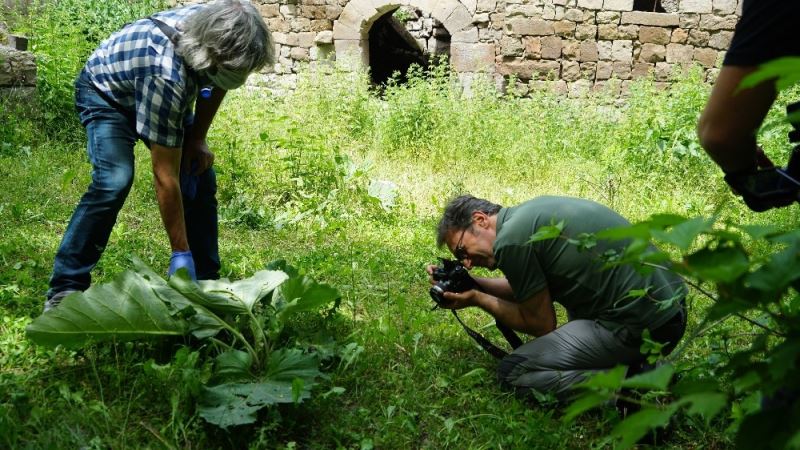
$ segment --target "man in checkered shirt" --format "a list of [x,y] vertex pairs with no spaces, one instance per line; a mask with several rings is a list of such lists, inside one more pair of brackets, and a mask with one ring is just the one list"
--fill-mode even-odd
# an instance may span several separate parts
[[238,0],[221,0],[214,3],[187,6],[155,14],[127,25],[104,41],[91,56],[76,81],[76,108],[88,135],[87,152],[93,167],[91,183],[75,209],[56,256],[44,311],[57,306],[70,292],[87,290],[91,282],[90,272],[101,256],[119,212],[131,188],[134,171],[134,145],[139,138],[149,147],[159,208],[172,250],[168,276],[183,267],[193,279],[215,279],[219,270],[216,187],[215,173],[212,167],[214,158],[206,143],[207,132],[226,91],[242,86],[248,75],[273,62],[273,43],[266,25],[258,12],[249,2]]

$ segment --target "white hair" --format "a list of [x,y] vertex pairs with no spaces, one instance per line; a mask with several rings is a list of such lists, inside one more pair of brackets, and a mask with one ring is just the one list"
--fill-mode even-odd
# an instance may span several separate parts
[[237,0],[219,0],[191,14],[182,27],[183,31],[176,45],[176,51],[192,69],[198,71],[216,68],[222,68],[246,74],[258,70],[266,65],[274,62],[274,46],[271,35],[266,24],[257,9],[247,1]]

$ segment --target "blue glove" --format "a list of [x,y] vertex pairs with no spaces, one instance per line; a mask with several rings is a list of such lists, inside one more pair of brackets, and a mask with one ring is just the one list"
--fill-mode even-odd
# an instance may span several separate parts
[[192,162],[191,168],[189,172],[181,171],[180,176],[180,186],[183,197],[184,196],[190,200],[192,200],[196,197],[199,178],[199,175],[193,175],[193,173],[196,169],[196,162]]
[[179,268],[186,268],[191,279],[195,281],[197,280],[195,266],[191,251],[173,251],[170,261],[169,269],[167,273],[168,277],[172,276]]

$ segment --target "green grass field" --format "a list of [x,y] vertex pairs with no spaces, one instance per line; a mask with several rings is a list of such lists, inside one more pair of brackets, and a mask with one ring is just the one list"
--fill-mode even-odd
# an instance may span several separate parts
[[[54,255],[72,211],[90,178],[80,126],[68,109],[70,98],[59,98],[62,110],[35,111],[28,105],[0,104],[0,224],[0,448],[297,448],[398,449],[600,448],[612,445],[604,436],[620,420],[613,408],[591,413],[570,424],[560,420],[564,410],[515,397],[497,386],[494,359],[474,345],[448,313],[431,310],[425,266],[446,252],[435,247],[434,228],[444,204],[454,195],[469,193],[509,206],[543,194],[581,196],[609,205],[634,222],[662,212],[693,216],[720,213],[723,221],[799,225],[795,208],[754,215],[730,194],[717,169],[699,148],[693,129],[710,88],[689,72],[668,91],[657,91],[649,81],[638,82],[624,100],[596,96],[573,100],[538,92],[526,99],[498,95],[487,83],[468,98],[461,96],[445,70],[431,77],[413,77],[408,85],[388,88],[381,98],[370,91],[365,75],[337,72],[324,76],[305,73],[296,92],[280,97],[256,88],[230,94],[212,127],[210,139],[218,170],[223,277],[242,279],[280,257],[340,290],[343,301],[332,321],[310,316],[291,325],[318,338],[353,344],[353,359],[330,362],[330,378],[317,388],[309,402],[267,410],[255,425],[223,431],[206,424],[195,413],[185,385],[206,368],[171,359],[177,346],[193,343],[181,340],[100,345],[78,351],[38,348],[25,338],[25,325],[40,314]],[[130,267],[130,256],[138,256],[159,272],[166,272],[170,249],[158,215],[147,148],[136,146],[137,179],[93,278],[99,283]],[[676,359],[714,379],[715,363],[730,348],[720,348],[719,335],[726,334],[725,345],[746,346],[752,327],[733,318],[693,340]],[[731,445],[730,423],[681,416],[658,445],[668,448],[725,448]],[[788,154],[784,126],[767,129],[760,137],[769,155],[782,162]],[[488,315],[465,310],[467,322],[498,340]],[[690,298],[690,328],[694,330],[708,302],[694,293]],[[379,183],[394,186],[393,195],[379,195],[369,189]]]

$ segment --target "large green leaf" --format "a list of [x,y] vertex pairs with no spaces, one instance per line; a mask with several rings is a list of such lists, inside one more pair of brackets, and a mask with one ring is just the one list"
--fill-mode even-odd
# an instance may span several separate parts
[[729,247],[718,247],[714,249],[704,248],[686,257],[685,262],[688,269],[693,272],[702,279],[717,282],[729,283],[735,280],[749,269],[749,262],[747,254],[738,246],[733,246]]
[[619,365],[607,371],[603,371],[593,374],[584,381],[574,386],[577,388],[594,388],[615,390],[619,389],[627,371],[627,367]]
[[233,349],[222,353],[215,358],[214,369],[214,374],[217,379],[228,380],[240,380],[250,376],[249,370],[253,363],[253,358],[249,353]]
[[752,273],[748,274],[745,280],[751,287],[767,292],[780,291],[784,289],[792,282],[800,277],[800,245],[794,245],[784,250],[771,255],[768,262]]
[[563,420],[566,421],[571,421],[579,415],[589,410],[599,406],[612,399],[614,395],[610,393],[604,394],[592,391],[587,391],[582,393],[566,408]]
[[671,379],[675,369],[669,364],[665,364],[654,369],[631,377],[622,381],[622,387],[637,389],[637,388],[659,390],[665,390],[667,387]]
[[727,395],[717,392],[704,392],[687,395],[681,398],[678,404],[684,404],[688,403],[687,413],[691,415],[699,415],[703,417],[707,423],[723,410],[727,403]]
[[631,415],[617,425],[609,435],[620,440],[617,448],[625,449],[632,447],[635,443],[643,437],[650,431],[656,428],[666,426],[672,416],[677,410],[678,405],[672,404],[663,409],[647,408],[642,410]]
[[781,91],[795,84],[800,81],[800,57],[782,57],[767,62],[759,66],[759,69],[745,77],[741,82],[737,90],[751,88],[760,84],[766,81],[775,81],[776,90]]
[[321,375],[319,368],[319,358],[317,354],[313,353],[304,353],[299,349],[288,349],[284,348],[275,351],[270,354],[266,370],[266,375],[268,379],[279,381],[286,381],[290,382],[298,378],[303,380],[309,388],[313,385],[316,378]]
[[[198,404],[198,413],[208,422],[225,429],[231,426],[255,423],[259,409],[279,403],[294,403],[292,382],[266,380],[258,383],[227,383],[203,389]],[[309,391],[305,390],[299,394],[299,401],[309,397]]]
[[273,298],[273,303],[277,310],[279,315],[284,317],[294,313],[305,311],[317,311],[322,307],[339,299],[340,295],[337,289],[329,285],[318,283],[307,276],[298,274],[297,276],[289,278],[279,288],[274,291]]
[[683,251],[687,251],[696,238],[702,233],[710,230],[716,218],[695,217],[673,226],[666,231],[655,229],[651,230],[652,237],[663,242],[673,244]]
[[258,272],[249,278],[232,282],[226,279],[216,280],[203,280],[196,283],[183,276],[174,276],[170,278],[169,284],[187,298],[215,312],[222,313],[242,313],[252,310],[255,303],[265,297],[288,278],[284,272],[263,270]]
[[27,328],[27,336],[38,344],[49,346],[64,345],[70,347],[80,347],[92,342],[113,341],[125,341],[155,336],[183,335],[188,333],[189,326],[185,320],[173,317],[167,306],[152,288],[159,285],[132,271],[127,271],[117,276],[111,283],[95,285],[84,292],[76,292],[66,297],[59,306],[34,320]]

